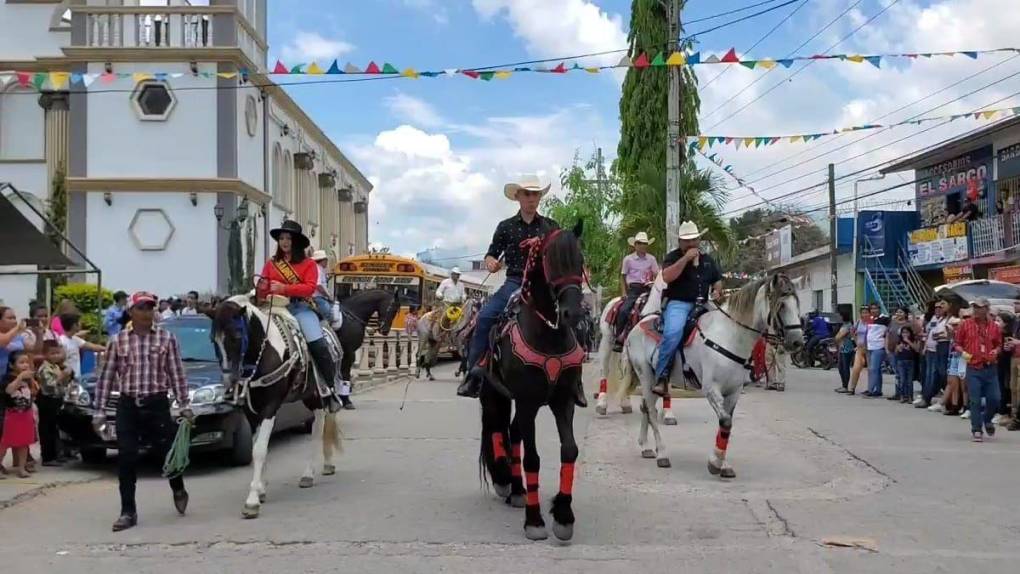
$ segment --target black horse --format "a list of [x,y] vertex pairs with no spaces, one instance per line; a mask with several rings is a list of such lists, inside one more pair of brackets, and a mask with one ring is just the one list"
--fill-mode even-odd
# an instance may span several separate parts
[[[530,252],[520,297],[508,321],[498,326],[487,381],[481,391],[482,419],[481,463],[487,471],[498,494],[513,506],[526,508],[525,535],[531,540],[547,539],[545,523],[542,517],[538,494],[540,459],[536,446],[535,421],[540,408],[547,404],[554,414],[561,444],[560,488],[552,503],[553,532],[561,541],[572,538],[575,518],[571,508],[574,467],[578,454],[572,423],[584,352],[577,340],[574,329],[583,316],[582,299],[583,257],[579,243],[582,227],[580,223],[571,231],[554,230],[543,237],[530,241]],[[523,482],[521,471],[523,445]]]
[[340,364],[341,391],[340,396],[345,408],[352,409],[354,408],[349,396],[351,372],[356,352],[363,343],[367,326],[373,315],[377,318],[379,333],[385,336],[389,334],[395,317],[399,309],[399,301],[392,292],[381,289],[372,289],[359,292],[341,302],[343,314],[343,323],[340,329],[335,331],[344,352]]
[[[211,335],[222,366],[224,387],[233,392],[245,391],[244,402],[248,422],[256,431],[253,447],[253,478],[243,511],[245,518],[256,518],[267,493],[263,476],[270,438],[278,410],[284,403],[300,401],[315,415],[309,457],[299,483],[302,488],[313,487],[317,464],[322,459],[322,474],[334,475],[333,455],[341,450],[341,437],[338,413],[327,414],[328,401],[334,400],[331,396],[323,397],[306,350],[301,349],[305,344],[297,325],[278,320],[284,313],[282,308],[260,309],[242,295],[222,302],[210,312],[213,322]],[[378,315],[380,332],[388,333],[397,309],[393,294],[379,289],[360,293],[344,302],[345,318],[343,327],[336,335],[337,342],[336,357],[341,362],[341,372],[348,381],[354,353],[362,344],[367,322],[373,314]],[[250,383],[243,389],[237,388],[243,376]],[[331,387],[331,382],[322,381],[324,387]]]

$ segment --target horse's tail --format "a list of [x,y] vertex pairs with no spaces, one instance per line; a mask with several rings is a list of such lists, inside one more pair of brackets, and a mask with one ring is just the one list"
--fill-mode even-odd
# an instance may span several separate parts
[[325,417],[323,435],[323,445],[324,451],[331,449],[338,454],[343,452],[343,433],[337,417],[327,414]]
[[619,390],[621,398],[627,396],[637,385],[637,381],[633,367],[630,358],[630,350],[628,344],[624,344],[620,359],[620,371]]

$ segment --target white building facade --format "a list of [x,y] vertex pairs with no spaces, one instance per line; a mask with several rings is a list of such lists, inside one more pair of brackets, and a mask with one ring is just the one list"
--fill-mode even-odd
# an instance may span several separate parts
[[[8,182],[46,205],[55,181],[63,175],[68,193],[68,236],[102,272],[103,286],[128,291],[146,289],[165,296],[194,291],[223,294],[248,288],[244,283],[260,270],[272,247],[267,231],[287,219],[297,220],[311,237],[313,248],[326,250],[334,260],[368,249],[368,208],[371,183],[286,93],[267,76],[266,0],[208,0],[208,5],[194,6],[183,0],[170,0],[160,7],[134,0],[0,0],[0,81],[0,146],[0,182]],[[38,89],[6,71],[50,75]],[[0,279],[0,291],[20,292],[16,283],[35,279]],[[78,80],[54,87],[52,72],[65,73]],[[82,77],[91,78],[87,88],[79,82]]]

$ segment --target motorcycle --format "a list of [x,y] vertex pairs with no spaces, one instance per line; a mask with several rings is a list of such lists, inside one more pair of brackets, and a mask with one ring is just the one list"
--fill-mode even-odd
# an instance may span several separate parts
[[838,363],[838,351],[834,339],[830,337],[822,340],[813,348],[810,357],[806,346],[791,355],[791,360],[796,367],[801,368],[814,368],[817,366],[826,370],[830,370]]

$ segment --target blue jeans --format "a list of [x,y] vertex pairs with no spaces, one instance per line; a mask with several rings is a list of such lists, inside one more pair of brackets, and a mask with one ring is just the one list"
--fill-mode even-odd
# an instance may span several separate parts
[[296,319],[307,343],[312,343],[323,338],[323,333],[319,317],[307,302],[299,300],[295,301],[293,300],[287,306],[288,310]]
[[925,402],[930,404],[938,392],[945,386],[947,375],[949,348],[948,342],[938,344],[936,351],[927,351],[925,357],[925,375],[922,387],[922,397]]
[[491,296],[479,312],[475,330],[472,336],[468,358],[469,367],[475,366],[487,348],[490,331],[500,315],[504,312],[509,301],[513,294],[521,288],[521,278],[507,278],[505,282],[496,293]]
[[316,305],[317,310],[322,320],[331,321],[333,313],[332,308],[332,304],[326,297],[320,296],[315,296],[313,299]]
[[895,363],[895,367],[897,375],[897,388],[896,395],[902,398],[913,399],[913,384],[914,360],[897,359]]
[[868,392],[873,395],[880,395],[882,392],[882,364],[885,358],[886,349],[868,350]]
[[852,366],[854,358],[854,352],[840,352],[838,356],[838,369],[843,389],[848,389],[851,374]]
[[682,341],[683,332],[687,319],[694,307],[694,303],[681,301],[669,301],[663,314],[663,337],[659,347],[659,352],[656,370],[656,379],[668,378],[671,370],[676,353]]
[[[976,368],[968,365],[965,381],[968,387],[971,428],[973,432],[981,432],[983,423],[986,428],[992,426],[992,419],[998,411],[1001,398],[998,377],[998,370],[996,365],[992,365]],[[984,411],[982,416],[982,396],[984,400]]]

